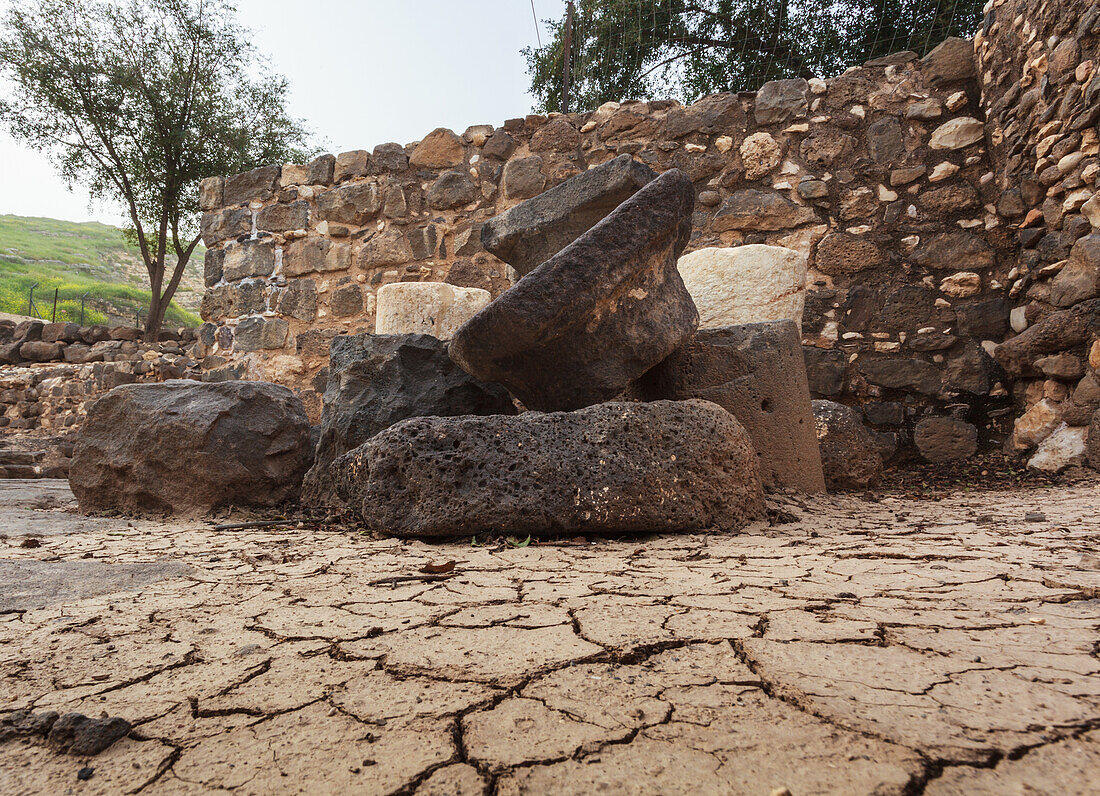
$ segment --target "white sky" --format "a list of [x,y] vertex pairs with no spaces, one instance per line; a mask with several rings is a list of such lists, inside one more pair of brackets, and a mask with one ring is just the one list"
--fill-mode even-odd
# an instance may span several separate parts
[[[290,112],[304,120],[330,152],[370,148],[387,141],[411,142],[442,125],[460,133],[471,124],[501,124],[505,119],[526,115],[532,106],[525,61],[518,50],[537,41],[530,0],[236,0],[240,20],[255,31],[254,44],[290,82]],[[75,221],[96,220],[115,225],[125,222],[120,208],[93,204],[78,185],[70,192],[44,155],[25,148],[0,129],[0,213],[58,218]],[[533,0],[539,21],[564,14],[565,0]],[[0,14],[6,11],[10,0],[0,0]],[[543,42],[549,34],[542,26]]]

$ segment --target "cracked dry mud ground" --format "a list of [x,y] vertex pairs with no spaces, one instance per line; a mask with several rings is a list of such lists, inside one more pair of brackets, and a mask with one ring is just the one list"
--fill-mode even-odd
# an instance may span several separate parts
[[[0,744],[1,793],[377,793],[381,794],[658,793],[768,794],[784,786],[794,794],[1080,794],[1100,792],[1100,483],[1043,489],[963,494],[934,502],[840,496],[778,500],[788,522],[752,525],[745,532],[595,541],[583,545],[493,549],[463,543],[428,544],[314,529],[214,532],[209,524],[85,518],[75,514],[67,488],[59,482],[7,482],[0,490],[0,650],[3,712],[24,708],[124,717],[134,724],[130,735],[93,759],[64,755],[25,737]],[[454,574],[416,581],[425,563],[455,560]],[[76,771],[93,766],[92,779],[78,783]]]

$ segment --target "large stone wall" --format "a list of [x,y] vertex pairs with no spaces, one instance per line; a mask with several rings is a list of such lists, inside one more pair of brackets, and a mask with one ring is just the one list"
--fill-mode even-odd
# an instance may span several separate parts
[[1096,342],[1100,329],[1100,196],[1096,196],[1100,146],[1100,4],[1095,0],[995,0],[987,5],[984,24],[975,41],[996,183],[1002,194],[997,209],[1012,224],[1020,246],[1019,258],[1011,274],[1012,328],[1020,333],[997,353],[1014,378],[1017,402],[1028,411],[1018,420],[1010,447],[1020,453],[1031,451],[1064,422],[1068,439],[1081,438],[1100,402],[1100,345]]
[[696,185],[696,206],[691,249],[764,241],[807,251],[811,267],[803,334],[813,392],[860,406],[887,446],[910,440],[915,426],[926,415],[948,415],[983,427],[1012,408],[1007,385],[989,352],[1007,334],[1009,272],[1016,267],[1017,237],[996,210],[1003,201],[988,152],[971,44],[955,39],[920,61],[910,52],[878,60],[829,80],[773,81],[755,93],[713,95],[685,108],[672,101],[609,103],[593,113],[534,116],[470,128],[460,135],[442,128],[407,146],[392,144],[203,182],[207,285],[199,349],[210,374],[266,378],[295,388],[314,418],[319,415],[329,340],[338,333],[373,331],[376,291],[395,281],[443,281],[502,293],[515,274],[481,247],[479,229],[484,220],[592,165],[626,152],[656,169],[681,168]]

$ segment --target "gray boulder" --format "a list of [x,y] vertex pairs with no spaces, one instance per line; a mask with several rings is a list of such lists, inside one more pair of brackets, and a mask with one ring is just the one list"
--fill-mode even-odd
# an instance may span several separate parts
[[212,383],[178,380],[161,383],[131,384],[115,388],[92,405],[78,436],[68,479],[82,511],[152,514],[204,515],[224,507],[271,507],[297,497],[303,476],[312,461],[309,423],[300,399],[287,388],[269,383],[240,381]]
[[870,430],[866,428],[853,410],[845,405],[826,400],[814,400],[812,404],[816,432],[826,483],[830,489],[862,489],[874,485],[881,477],[883,465],[878,442]]
[[643,400],[698,398],[714,402],[733,414],[749,433],[760,459],[762,479],[765,487],[788,487],[811,493],[826,491],[816,436],[799,328],[791,319],[699,330],[687,343],[641,378],[635,389]]
[[736,419],[713,403],[695,400],[678,402],[606,403],[575,412],[544,414],[531,411],[514,417],[425,417],[401,421],[334,462],[331,467],[340,494],[371,527],[401,536],[440,537],[496,532],[521,536],[547,534],[689,532],[715,528],[732,532],[763,513],[763,496],[757,461],[748,436]]
[[609,216],[535,270],[460,327],[451,341],[450,354],[459,365],[481,380],[502,383],[528,407],[542,411],[572,410],[611,399],[682,344],[698,325],[697,310],[677,270],[677,260],[690,236],[694,189],[686,174],[674,169],[664,173],[625,201]]
[[489,220],[482,226],[481,237],[484,248],[514,268],[522,277],[556,254],[594,226],[645,185],[657,177],[657,172],[625,154],[583,172]]
[[459,368],[448,356],[445,342],[423,334],[381,335],[362,334],[336,336],[331,343],[327,388],[324,395],[320,434],[314,465],[305,478],[302,494],[304,504],[318,507],[338,505],[328,473],[328,465],[336,458],[361,445],[380,432],[402,420],[418,416],[511,415],[517,412],[507,391],[499,385],[480,382]]

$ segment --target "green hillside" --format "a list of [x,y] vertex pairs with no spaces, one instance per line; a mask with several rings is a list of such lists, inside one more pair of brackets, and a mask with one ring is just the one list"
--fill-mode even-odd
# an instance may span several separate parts
[[[0,312],[27,315],[29,290],[37,282],[33,297],[38,316],[50,320],[53,314],[54,292],[58,288],[57,321],[81,322],[81,297],[87,295],[83,322],[134,325],[139,309],[144,317],[149,302],[148,278],[138,250],[128,243],[118,228],[96,223],[76,223],[51,219],[0,215]],[[203,291],[202,265],[204,250],[200,245],[190,260],[182,282],[165,319],[166,326],[195,326],[201,322],[196,313]]]

